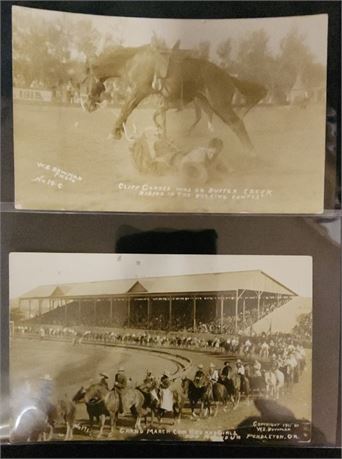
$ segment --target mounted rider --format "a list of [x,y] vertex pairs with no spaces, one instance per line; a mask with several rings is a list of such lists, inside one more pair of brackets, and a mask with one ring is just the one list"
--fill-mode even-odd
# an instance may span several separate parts
[[197,388],[201,388],[207,385],[207,378],[204,372],[204,368],[202,364],[199,364],[196,371],[194,378],[194,384]]
[[145,403],[150,406],[153,401],[159,402],[159,397],[157,392],[158,386],[157,379],[153,376],[151,371],[150,370],[146,370],[145,376],[142,383],[138,386],[137,387],[143,394],[145,398]]
[[101,373],[99,373],[99,375],[101,378],[99,384],[103,385],[108,391],[109,389],[109,387],[108,382],[109,378],[108,374],[107,374],[103,372]]
[[114,380],[113,390],[116,390],[119,395],[119,413],[123,413],[124,410],[122,396],[124,391],[127,387],[128,383],[127,382],[127,377],[126,377],[124,368],[121,367],[116,374]]
[[238,375],[240,380],[240,392],[246,394],[247,394],[247,384],[245,372],[245,368],[240,359],[239,358],[236,362],[237,372]]
[[234,382],[232,378],[231,379],[232,372],[232,368],[229,361],[224,361],[224,366],[220,372],[220,375],[219,382],[225,386],[227,390],[228,394],[232,395],[235,391]]
[[219,373],[214,363],[210,363],[208,373],[208,377],[209,381],[213,384],[218,382],[219,378]]
[[172,411],[173,409],[173,394],[170,388],[171,383],[169,377],[169,373],[166,371],[164,371],[161,377],[160,382],[160,401],[161,403],[160,408],[163,410],[168,411]]
[[219,373],[214,363],[210,363],[209,368],[207,375],[210,385],[210,396],[212,400],[213,398],[213,388],[214,384],[218,383],[219,379]]

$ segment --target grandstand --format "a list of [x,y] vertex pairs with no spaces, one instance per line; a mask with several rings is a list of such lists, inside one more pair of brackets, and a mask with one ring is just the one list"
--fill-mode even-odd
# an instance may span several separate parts
[[276,331],[282,333],[289,333],[295,328],[301,315],[310,313],[312,309],[312,299],[310,298],[295,297],[285,304],[273,310],[266,316],[255,322],[252,329],[258,334],[263,332]]
[[125,327],[161,330],[179,330],[223,332],[232,332],[249,328],[271,314],[299,295],[261,270],[142,278],[40,286],[19,297],[19,307],[23,314],[26,322],[38,324],[50,324],[70,326],[82,325],[91,326]]

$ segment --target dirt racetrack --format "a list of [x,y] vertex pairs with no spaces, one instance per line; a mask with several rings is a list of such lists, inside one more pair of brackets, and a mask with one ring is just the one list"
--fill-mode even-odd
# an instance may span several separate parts
[[[127,376],[132,378],[133,384],[142,382],[146,369],[150,369],[156,377],[160,377],[163,370],[167,370],[173,377],[182,374],[183,366],[190,377],[194,374],[195,368],[201,362],[207,368],[212,361],[220,369],[227,356],[221,355],[208,355],[204,352],[198,352],[179,350],[166,350],[168,354],[158,353],[158,349],[150,349],[144,350],[85,344],[73,346],[70,342],[42,341],[35,339],[16,338],[12,342],[10,360],[10,372],[13,406],[20,404],[26,381],[32,384],[47,373],[53,377],[56,387],[56,400],[66,394],[69,398],[81,387],[98,380],[98,372],[105,371],[110,375],[110,385],[119,366],[125,366]],[[190,416],[190,409],[186,406],[179,424],[173,425],[173,421],[170,417],[163,420],[161,428],[174,430],[184,439],[202,440],[216,438],[218,431],[235,427],[248,416],[258,415],[256,408],[244,399],[235,411],[230,408],[225,414],[221,408],[217,417],[193,420]],[[297,419],[311,419],[311,352],[307,350],[307,367],[300,379],[299,383],[295,384],[291,393],[282,397],[279,402],[293,411]],[[119,416],[117,432],[114,439],[123,439],[132,437],[136,433],[133,428],[134,420],[129,416]],[[84,405],[77,405],[77,420],[79,425],[87,425],[87,415]],[[76,428],[74,440],[90,440],[89,435]],[[55,430],[54,439],[61,440],[65,431],[64,427]],[[180,383],[178,377],[172,385],[176,388]],[[109,431],[109,425],[106,429],[106,435]],[[186,369],[189,362],[190,366]]]
[[[188,129],[194,120],[194,113],[191,107],[178,112],[169,111],[167,115],[168,135],[185,151],[206,145],[213,136],[220,137],[225,144],[220,159],[220,165],[203,186],[189,188],[189,184],[176,172],[161,176],[139,173],[134,165],[129,148],[130,144],[125,138],[114,140],[108,138],[119,111],[104,107],[93,113],[86,113],[76,106],[60,106],[16,103],[14,105],[14,138],[16,202],[18,208],[64,210],[129,211],[194,212],[318,212],[323,201],[324,149],[325,141],[324,106],[314,105],[305,108],[288,106],[278,107],[255,107],[245,117],[245,125],[255,147],[256,158],[248,158],[236,136],[221,120],[214,116],[214,134],[208,131],[205,115],[189,136]],[[152,126],[153,109],[139,108],[129,117],[128,126],[131,133],[134,123],[139,134],[147,127]],[[58,175],[57,168],[75,176]]]

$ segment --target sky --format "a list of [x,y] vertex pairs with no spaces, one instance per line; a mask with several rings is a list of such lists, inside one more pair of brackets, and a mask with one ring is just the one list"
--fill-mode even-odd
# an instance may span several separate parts
[[69,253],[10,253],[10,299],[15,298],[38,286],[52,284],[96,281],[159,276],[252,270],[260,269],[300,295],[306,297],[312,297],[312,258],[307,256],[263,256],[219,255],[170,255],[124,254],[91,254]]
[[59,17],[68,16],[76,21],[86,18],[91,20],[93,25],[102,34],[110,34],[114,40],[123,39],[124,46],[138,46],[150,42],[153,32],[159,37],[164,38],[168,46],[171,46],[181,39],[181,48],[192,48],[200,42],[209,40],[211,44],[211,51],[216,49],[217,45],[228,38],[237,39],[249,33],[262,28],[267,32],[270,37],[269,44],[271,52],[275,55],[279,50],[280,41],[292,28],[296,28],[303,35],[305,44],[309,47],[319,63],[326,64],[327,54],[327,37],[328,15],[318,15],[274,18],[226,19],[212,19],[208,20],[190,19],[160,19],[99,16],[34,9],[13,6],[14,20],[20,20],[20,10],[31,11],[34,15],[39,15],[47,21],[53,21]]

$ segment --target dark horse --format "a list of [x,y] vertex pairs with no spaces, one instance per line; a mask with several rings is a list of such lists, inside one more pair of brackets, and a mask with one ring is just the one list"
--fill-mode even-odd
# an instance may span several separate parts
[[[86,389],[82,388],[77,392],[73,398],[73,402],[84,402],[86,405],[89,417],[91,430],[94,420],[94,418],[100,422],[100,430],[98,436],[100,438],[103,434],[106,416],[110,418],[110,424],[111,428],[109,436],[113,436],[120,411],[120,395],[116,389],[110,391],[102,384],[96,383],[91,385]],[[121,398],[123,411],[130,411],[135,419],[135,428],[141,430],[141,419],[145,411],[144,406],[145,400],[143,395],[140,390],[132,388],[127,388],[121,392]]]
[[208,113],[213,112],[228,126],[234,131],[243,145],[250,151],[253,147],[241,116],[237,115],[232,107],[233,97],[236,90],[243,94],[246,100],[245,114],[266,95],[266,89],[262,86],[252,82],[240,80],[230,75],[224,70],[208,60],[189,56],[178,50],[163,52],[151,46],[147,45],[142,47],[132,48],[119,47],[98,57],[96,61],[87,66],[85,78],[80,86],[81,104],[84,109],[91,112],[97,109],[101,104],[105,90],[104,82],[109,78],[116,77],[123,78],[131,90],[127,93],[118,118],[113,129],[114,138],[121,138],[126,121],[135,108],[146,98],[153,94],[158,94],[162,96],[165,102],[160,110],[162,114],[172,106],[184,107],[191,102],[197,102]]
[[201,414],[203,413],[203,409],[205,409],[205,412],[210,415],[210,391],[211,387],[209,382],[205,385],[198,387],[192,380],[188,378],[184,378],[182,381],[182,388],[188,399],[190,403],[191,413],[193,417],[197,417],[195,410],[196,406],[200,401],[201,405]]

